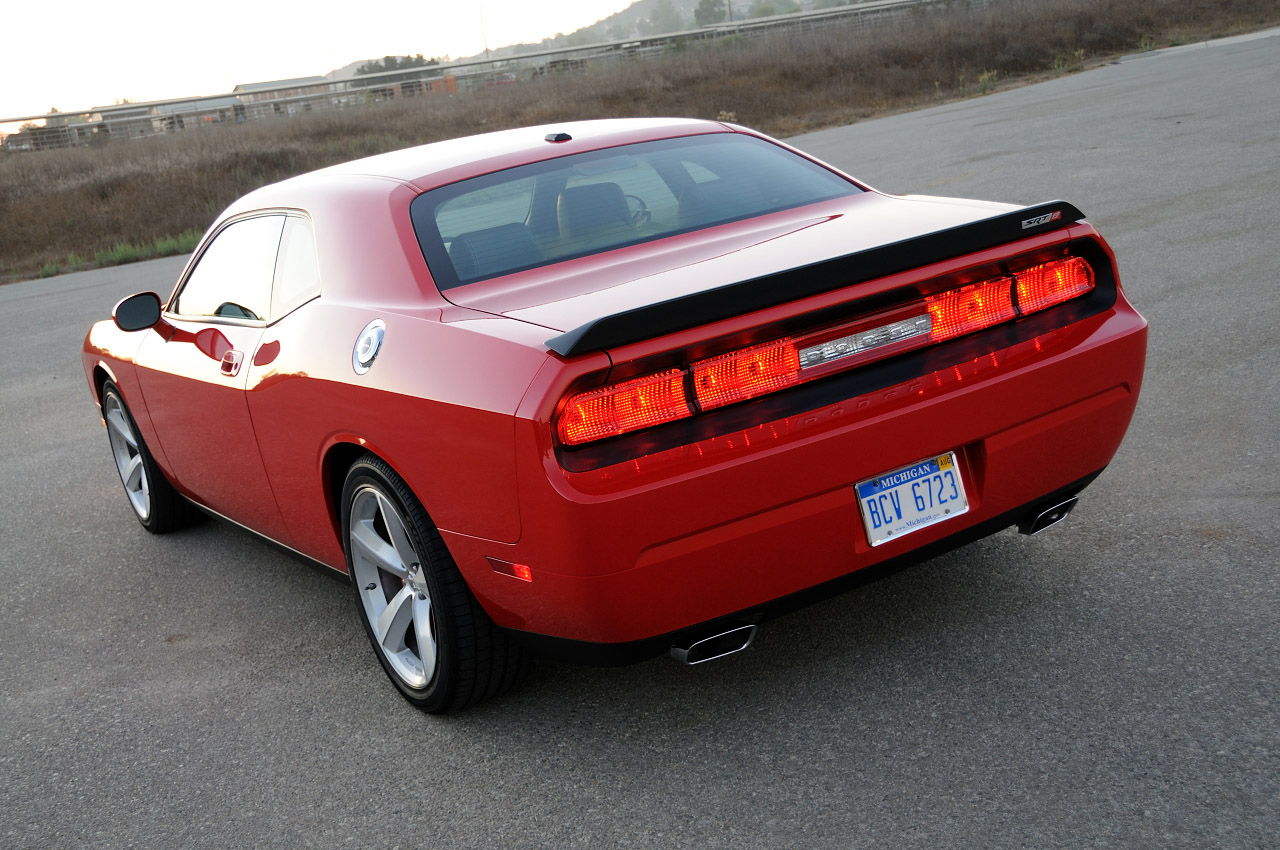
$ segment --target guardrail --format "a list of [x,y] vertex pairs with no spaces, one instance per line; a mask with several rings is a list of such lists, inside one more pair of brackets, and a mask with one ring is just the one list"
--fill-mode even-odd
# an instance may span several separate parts
[[889,22],[916,9],[959,5],[985,7],[993,0],[872,0],[847,6],[715,24],[688,31],[554,49],[519,52],[507,47],[488,58],[363,75],[341,80],[319,77],[285,81],[274,87],[241,86],[229,93],[114,105],[78,111],[0,118],[0,148],[6,151],[38,151],[179,132],[257,120],[287,118],[311,112],[361,106],[405,98],[461,93],[491,86],[512,84],[544,75],[578,71],[593,63],[660,55],[673,44],[811,30],[840,25],[860,29]]

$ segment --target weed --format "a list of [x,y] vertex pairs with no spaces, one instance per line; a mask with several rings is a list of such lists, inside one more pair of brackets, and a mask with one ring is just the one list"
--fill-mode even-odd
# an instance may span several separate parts
[[50,261],[39,268],[35,275],[39,278],[44,278],[54,276],[61,272],[61,266],[56,260]]
[[107,266],[120,265],[146,259],[150,256],[144,247],[140,247],[124,241],[116,243],[107,249],[96,252],[95,259],[99,266]]
[[979,74],[978,79],[978,90],[980,94],[987,94],[994,88],[995,82],[998,76],[998,72],[993,70],[987,70]]
[[175,237],[167,236],[155,238],[149,246],[154,256],[170,256],[178,253],[177,248],[177,241]]
[[1070,51],[1056,55],[1052,60],[1051,69],[1055,74],[1063,74],[1077,71],[1083,68],[1085,57],[1085,52],[1083,48],[1077,48]]

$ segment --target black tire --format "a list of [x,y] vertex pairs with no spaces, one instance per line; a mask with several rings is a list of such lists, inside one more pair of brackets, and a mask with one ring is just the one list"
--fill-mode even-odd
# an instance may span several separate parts
[[451,713],[507,692],[525,676],[530,665],[526,653],[492,623],[470,591],[427,512],[405,482],[382,459],[368,453],[355,462],[348,473],[341,497],[341,521],[346,561],[360,619],[384,671],[408,701],[429,713]]
[[154,460],[142,437],[118,387],[108,380],[102,386],[102,412],[114,461],[127,497],[139,522],[147,531],[157,534],[167,533],[188,526],[196,516],[191,504],[175,490]]

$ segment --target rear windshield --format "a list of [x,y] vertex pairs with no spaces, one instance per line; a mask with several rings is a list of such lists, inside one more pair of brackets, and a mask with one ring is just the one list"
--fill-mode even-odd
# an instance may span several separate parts
[[421,248],[438,286],[443,289],[681,233],[861,192],[858,187],[838,175],[776,145],[752,136],[723,133],[648,142],[559,158],[493,173],[428,191],[412,201],[411,214]]

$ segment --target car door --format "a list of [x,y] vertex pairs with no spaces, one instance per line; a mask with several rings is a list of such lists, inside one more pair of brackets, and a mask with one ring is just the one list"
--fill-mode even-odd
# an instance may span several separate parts
[[242,217],[223,227],[211,240],[171,300],[164,316],[174,329],[172,335],[149,334],[140,347],[136,361],[138,377],[155,430],[178,486],[205,506],[241,524],[287,544],[292,544],[266,473],[251,419],[246,393],[250,367],[271,316],[273,274],[286,215],[281,212]]

